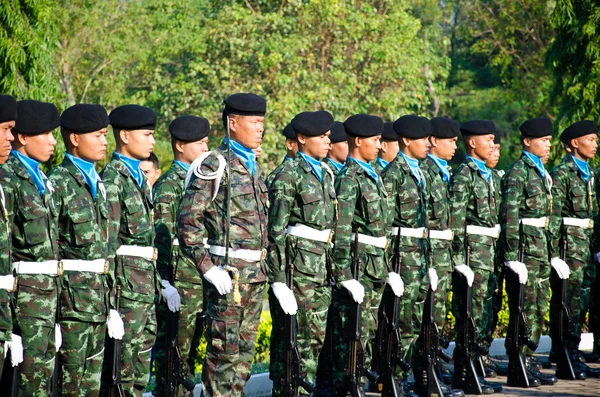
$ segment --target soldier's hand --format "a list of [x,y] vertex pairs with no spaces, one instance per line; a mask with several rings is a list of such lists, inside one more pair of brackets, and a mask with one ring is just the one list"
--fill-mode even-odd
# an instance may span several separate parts
[[434,268],[430,268],[428,271],[428,275],[431,289],[433,290],[431,291],[436,291],[438,283],[439,278],[435,269]]
[[521,284],[525,284],[527,283],[528,275],[527,269],[525,264],[521,262],[517,261],[507,261],[506,260],[505,265],[507,267],[518,275],[519,283]]
[[23,360],[23,349],[22,340],[21,336],[17,335],[13,333],[11,340],[5,343],[4,357],[5,359],[9,349],[11,352],[11,363],[13,367],[18,366]]
[[224,295],[231,292],[232,286],[231,278],[226,270],[219,266],[216,266],[211,268],[204,274],[204,278],[208,281],[215,286],[219,294]]
[[468,286],[471,288],[474,280],[474,274],[472,270],[469,266],[463,264],[461,265],[457,265],[454,270],[460,273],[466,278]]
[[594,256],[596,261],[599,263],[600,263],[600,252],[596,252]]
[[55,326],[55,347],[57,353],[62,345],[62,336],[61,327],[59,323],[56,323]]
[[280,305],[282,309],[286,314],[290,315],[294,315],[297,313],[298,305],[292,290],[285,284],[281,282],[274,282],[271,286],[272,290]]
[[364,288],[358,281],[354,279],[349,279],[351,280],[346,280],[341,282],[341,284],[344,288],[348,290],[353,299],[357,303],[362,303],[364,299]]
[[404,291],[404,285],[403,281],[398,273],[393,272],[389,272],[387,282],[390,286],[395,296],[399,297],[403,295]]
[[163,300],[167,302],[168,307],[170,311],[174,312],[178,312],[180,309],[180,305],[181,301],[180,296],[176,288],[171,285],[168,280],[160,280],[163,287],[161,293]]
[[568,279],[570,274],[570,270],[568,265],[565,261],[558,257],[555,257],[551,259],[551,266],[554,268],[558,275],[560,279]]
[[124,333],[124,325],[119,313],[116,310],[112,309],[109,312],[107,320],[107,327],[109,336],[114,339],[119,340],[123,339]]

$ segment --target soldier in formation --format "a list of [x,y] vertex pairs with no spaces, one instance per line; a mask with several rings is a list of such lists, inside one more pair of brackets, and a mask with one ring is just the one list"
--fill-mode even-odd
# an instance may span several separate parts
[[331,129],[330,140],[330,147],[326,158],[324,162],[328,165],[336,177],[340,172],[345,162],[348,155],[348,138],[343,123],[336,121]]
[[374,165],[374,168],[381,174],[387,165],[397,156],[399,149],[398,137],[393,127],[394,122],[385,122],[383,131],[381,139],[381,148],[378,154],[378,156]]

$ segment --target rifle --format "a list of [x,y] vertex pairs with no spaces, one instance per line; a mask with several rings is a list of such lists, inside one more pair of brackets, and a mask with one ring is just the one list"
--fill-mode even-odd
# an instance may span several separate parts
[[52,375],[50,379],[50,383],[49,387],[50,389],[49,393],[49,397],[59,397],[60,393],[59,394],[59,389],[60,375],[61,369],[59,361],[58,348],[55,353],[54,360],[54,367]]
[[[400,308],[400,298],[393,294],[388,287],[388,296],[382,300],[382,305],[379,317],[377,344],[377,372],[381,374],[379,379],[378,388],[383,397],[398,397],[404,394],[398,387],[395,377],[396,366],[399,366],[403,372],[407,373],[410,369],[410,365],[403,359],[404,353],[401,343],[400,324],[399,318]],[[394,261],[394,272],[399,274],[401,261],[401,257],[399,248],[400,244],[400,233],[398,233]]]
[[[285,334],[284,347],[284,375],[281,381],[284,387],[284,396],[289,397],[297,397],[299,394],[299,387],[301,387],[309,393],[313,392],[315,386],[305,379],[301,374],[301,365],[302,361],[297,344],[297,322],[296,315],[285,315],[284,330]],[[294,266],[291,261],[290,254],[290,239],[286,238],[285,248],[286,262],[286,270],[287,286],[293,291],[293,280]]]
[[[530,331],[528,326],[528,322],[524,312],[524,294],[525,286],[517,280],[519,287],[517,309],[516,315],[510,314],[512,318],[512,327],[508,330],[505,344],[507,348],[507,352],[509,356],[509,369],[506,383],[510,386],[527,388],[530,387],[522,349],[524,345],[534,351],[537,349],[538,344],[529,338]],[[521,222],[519,233],[519,251],[518,258],[519,262],[523,263],[524,253],[525,248],[522,237],[523,231],[523,226]]]
[[[557,275],[555,283],[553,281],[553,290],[558,298],[560,296],[560,304],[557,315],[556,326],[552,336],[552,341],[556,354],[556,360],[557,366],[556,375],[557,379],[575,380],[576,378],[569,350],[570,349],[579,345],[580,339],[577,335],[572,332],[573,326],[573,321],[567,299],[567,279],[560,279]],[[563,223],[562,227],[560,256],[563,261],[566,260],[567,242],[566,231]]]
[[[126,397],[121,382],[121,340],[117,340],[109,337],[106,342],[107,347],[105,360],[110,366],[110,377],[107,382],[108,386],[107,395],[109,397]],[[120,304],[121,286],[117,285],[115,295],[115,308],[117,312],[119,312]]]
[[[0,385],[0,390],[8,390],[9,392],[8,397],[17,397],[18,393],[19,379],[19,375],[18,366],[12,367],[11,357],[12,353],[10,350],[4,360],[3,372],[2,370]],[[4,347],[6,350],[6,343]]]

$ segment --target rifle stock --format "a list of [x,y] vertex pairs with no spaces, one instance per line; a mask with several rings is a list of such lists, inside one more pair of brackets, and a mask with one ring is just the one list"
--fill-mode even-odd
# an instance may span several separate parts
[[[109,374],[107,396],[110,397],[125,397],[125,395],[121,381],[121,340],[117,340],[112,338],[108,338],[106,343],[107,345],[105,360],[109,363]],[[121,286],[117,285],[116,287],[115,300],[115,309],[118,313],[120,309],[120,304]]]

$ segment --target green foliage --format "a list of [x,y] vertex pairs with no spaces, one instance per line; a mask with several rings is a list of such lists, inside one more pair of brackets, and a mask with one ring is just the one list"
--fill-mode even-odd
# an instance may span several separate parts
[[270,361],[270,339],[272,328],[272,321],[270,311],[263,311],[261,315],[256,343],[256,347],[253,359],[253,363],[266,363]]

